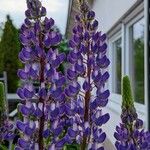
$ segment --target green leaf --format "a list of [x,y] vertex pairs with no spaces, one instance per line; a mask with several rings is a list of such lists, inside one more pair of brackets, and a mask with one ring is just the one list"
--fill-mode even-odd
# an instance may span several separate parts
[[64,148],[64,150],[80,150],[79,145],[75,144],[71,144],[73,145],[66,145]]
[[11,146],[11,150],[14,150],[15,149],[15,145],[13,143]]
[[0,150],[8,150],[8,148],[3,145],[0,145]]

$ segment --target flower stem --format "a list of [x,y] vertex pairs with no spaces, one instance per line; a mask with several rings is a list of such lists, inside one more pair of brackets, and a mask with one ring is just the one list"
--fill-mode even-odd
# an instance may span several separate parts
[[40,119],[39,133],[39,137],[38,141],[39,145],[39,150],[43,150],[44,148],[43,136],[42,136],[44,128],[44,113],[43,111],[43,115]]
[[[85,122],[89,121],[90,116],[89,115],[89,104],[91,95],[91,91],[90,90],[92,89],[89,89],[85,94],[85,105],[84,120]],[[86,150],[87,140],[87,136],[83,136],[83,142],[82,140],[81,150]],[[90,81],[91,71],[91,67],[87,65],[87,71],[88,83],[92,82]],[[89,60],[89,54],[88,52],[87,57]]]
[[86,145],[87,137],[84,136],[83,139],[81,147],[81,150],[86,150]]
[[[44,99],[41,97],[40,96],[39,102],[43,103],[42,110],[42,114],[43,112],[41,119],[40,117],[39,126],[39,137],[38,141],[39,145],[39,150],[43,150],[44,148],[43,136],[41,135],[43,135],[44,125],[44,119],[45,121],[44,114]],[[40,82],[41,84],[44,80],[44,61],[45,60],[41,59],[41,73],[40,78],[41,76]]]
[[[39,137],[38,141],[39,145],[39,150],[43,150],[44,148],[43,136],[41,135],[43,135],[44,125],[44,119],[45,121],[44,112],[44,99],[41,97],[40,96],[39,102],[43,103],[42,110],[42,114],[43,112],[41,119],[40,117],[39,126]],[[45,60],[41,59],[41,73],[40,78],[41,76],[40,82],[41,84],[44,80],[44,61]]]
[[[43,138],[42,134],[43,136],[44,124],[45,119],[44,114],[44,100],[41,96],[39,99],[39,102],[43,104],[42,107],[42,116],[39,121],[39,131],[38,140],[39,146],[39,150],[44,150],[44,143]],[[43,83],[44,83],[44,72],[45,62],[44,57],[41,57],[40,64],[41,64],[40,77],[40,84]],[[43,48],[42,40],[42,36],[40,33],[39,37],[40,41],[40,47]]]

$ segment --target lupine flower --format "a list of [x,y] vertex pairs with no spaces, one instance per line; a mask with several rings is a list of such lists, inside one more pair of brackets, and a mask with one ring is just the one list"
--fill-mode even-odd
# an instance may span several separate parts
[[110,63],[109,59],[107,57],[107,45],[105,41],[107,36],[101,32],[97,32],[98,26],[98,22],[95,18],[95,12],[89,9],[88,4],[84,2],[79,1],[79,13],[75,17],[76,22],[73,31],[72,39],[69,42],[69,46],[71,50],[68,56],[69,67],[66,73],[68,79],[68,83],[66,88],[65,93],[68,98],[70,102],[70,109],[72,110],[70,114],[70,118],[72,118],[72,126],[69,128],[68,133],[72,139],[74,139],[77,143],[81,144],[81,149],[83,150],[87,148],[90,150],[102,150],[104,149],[102,145],[107,135],[102,131],[102,125],[106,123],[109,119],[109,113],[104,114],[101,109],[106,106],[108,102],[109,92],[110,91],[105,88],[105,84],[109,77],[109,73],[107,72],[107,68]]
[[122,110],[121,119],[122,121],[119,126],[116,127],[116,132],[114,133],[114,137],[115,137],[117,141],[116,141],[115,145],[117,149],[118,150],[149,150],[150,148],[150,142],[149,144],[150,138],[150,134],[149,132],[145,132],[143,128],[143,121],[140,119],[139,119],[134,106],[131,89],[129,78],[126,75],[123,79],[123,95]]
[[14,128],[13,124],[8,121],[8,119],[4,120],[4,121],[0,126],[0,143],[5,140],[8,141],[12,141],[13,140],[15,136],[14,132]]
[[[42,5],[39,0],[27,0],[27,11],[25,12],[26,18],[21,28],[20,40],[23,46],[22,50],[19,54],[19,58],[24,65],[24,68],[18,70],[18,75],[23,83],[21,87],[16,91],[21,99],[21,102],[18,106],[18,111],[22,114],[24,119],[17,121],[16,126],[19,130],[21,134],[21,137],[18,141],[16,148],[16,150],[26,149],[27,150],[32,150],[38,149],[42,150],[47,149],[58,149],[57,146],[60,148],[62,143],[58,143],[61,138],[58,138],[63,131],[63,122],[65,121],[60,118],[63,116],[64,110],[64,101],[65,97],[64,90],[64,85],[66,81],[64,75],[60,72],[58,70],[59,65],[64,61],[65,57],[63,53],[59,54],[57,46],[60,42],[62,38],[61,34],[54,30],[54,19],[45,17],[46,13],[46,9]],[[67,139],[67,137],[62,137]],[[34,83],[36,83],[36,87]]]

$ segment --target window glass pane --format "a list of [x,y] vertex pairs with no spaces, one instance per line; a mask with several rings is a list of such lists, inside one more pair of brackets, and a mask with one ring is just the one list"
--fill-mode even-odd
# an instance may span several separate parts
[[121,77],[122,79],[121,72],[121,50],[122,52],[121,43],[121,38],[120,38],[114,42],[113,43],[113,59],[112,61],[113,65],[112,70],[113,74],[112,78],[113,80],[112,84],[113,82],[113,87],[112,92],[119,94],[121,94]]
[[131,58],[130,59],[130,74],[132,78],[132,81],[134,93],[134,97],[136,102],[143,103],[144,105],[144,18],[143,18],[131,26],[130,31],[130,35],[132,39],[131,38],[130,45],[130,54],[129,54]]

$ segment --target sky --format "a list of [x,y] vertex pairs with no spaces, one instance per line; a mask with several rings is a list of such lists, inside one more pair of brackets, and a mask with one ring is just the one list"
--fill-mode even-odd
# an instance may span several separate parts
[[[23,22],[25,17],[24,13],[26,9],[26,0],[0,0],[0,23],[5,22],[7,13],[8,15],[9,13],[13,21],[14,25],[17,25],[15,26],[20,27]],[[44,7],[46,7],[47,11],[47,17],[52,17],[54,19],[57,26],[60,30],[62,34],[66,34],[65,33],[67,18],[68,10],[69,0],[41,0]]]

